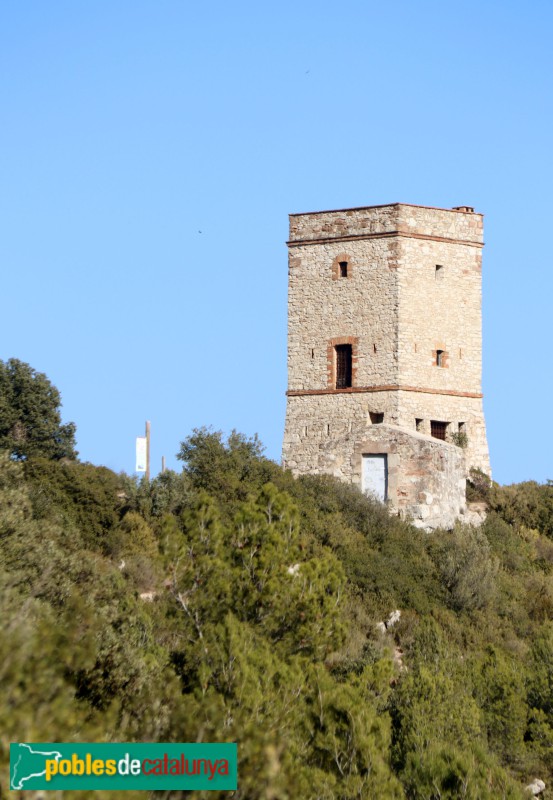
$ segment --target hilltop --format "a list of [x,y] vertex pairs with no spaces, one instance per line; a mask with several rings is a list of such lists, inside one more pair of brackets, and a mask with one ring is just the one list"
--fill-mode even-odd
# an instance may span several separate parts
[[392,516],[354,488],[327,477],[295,477],[264,457],[259,440],[202,429],[193,432],[180,446],[183,472],[167,472],[147,483],[72,459],[32,455],[16,461],[7,449],[0,459],[1,630],[0,634],[2,790],[6,790],[9,741],[238,741],[240,798],[523,798],[525,785],[538,776],[549,786],[552,779],[553,689],[553,486],[528,483],[504,488],[485,484],[471,487],[489,506],[488,518],[480,528],[462,527],[428,534]]

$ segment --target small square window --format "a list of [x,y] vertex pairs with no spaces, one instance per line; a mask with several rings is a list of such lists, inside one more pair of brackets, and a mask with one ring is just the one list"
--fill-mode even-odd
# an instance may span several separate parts
[[372,424],[380,424],[384,422],[384,412],[374,412],[370,411],[369,414],[370,419]]
[[342,252],[333,259],[331,268],[332,274],[332,280],[350,279],[352,276],[353,264],[350,256],[347,252]]
[[431,420],[431,436],[438,439],[445,441],[447,437],[447,431],[449,423],[447,422]]

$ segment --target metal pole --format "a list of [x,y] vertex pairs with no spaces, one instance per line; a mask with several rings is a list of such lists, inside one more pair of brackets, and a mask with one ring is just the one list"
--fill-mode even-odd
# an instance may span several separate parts
[[145,475],[147,480],[150,481],[150,443],[151,425],[150,421],[146,421],[146,471]]
[[162,470],[161,468],[162,474],[165,473],[166,469],[166,461],[165,456],[162,456]]

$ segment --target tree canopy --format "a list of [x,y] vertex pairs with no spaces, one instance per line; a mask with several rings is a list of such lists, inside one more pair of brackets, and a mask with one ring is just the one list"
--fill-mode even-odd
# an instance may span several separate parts
[[76,426],[72,423],[62,424],[60,415],[61,397],[59,392],[51,383],[45,374],[36,371],[29,365],[16,359],[9,359],[6,363],[0,361],[0,449],[7,450],[14,460],[24,460],[33,456],[42,456],[49,459],[58,460],[66,458],[75,459],[77,455],[75,448],[75,438]]
[[[139,482],[94,465],[29,455],[18,461],[0,452],[0,685],[0,796],[7,788],[10,741],[171,741],[238,742],[238,800],[447,800],[521,799],[532,779],[553,780],[553,555],[548,486],[493,487],[489,501],[495,509],[478,531],[467,526],[427,534],[388,514],[385,508],[328,475],[297,478],[265,458],[258,440],[200,428],[180,445],[184,469]],[[167,800],[223,800],[227,792],[170,792]],[[82,792],[69,797],[108,800],[117,794]]]

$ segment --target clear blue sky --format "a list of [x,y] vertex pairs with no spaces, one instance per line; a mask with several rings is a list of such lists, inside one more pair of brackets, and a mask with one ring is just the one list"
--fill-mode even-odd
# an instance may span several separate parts
[[549,2],[365,2],[194,3],[183,0],[96,0],[92,3],[32,0],[0,4],[0,262],[2,266],[0,358],[17,357],[46,373],[63,394],[63,419],[76,421],[81,459],[133,472],[134,439],[151,419],[155,470],[164,453],[171,467],[180,442],[196,425],[259,434],[271,458],[280,459],[286,383],[287,216],[289,212],[399,202],[449,207],[466,204],[485,214],[484,287],[484,379],[485,407],[494,476],[499,482],[553,478],[551,333],[553,284],[549,230],[553,216],[552,119],[553,4]]

